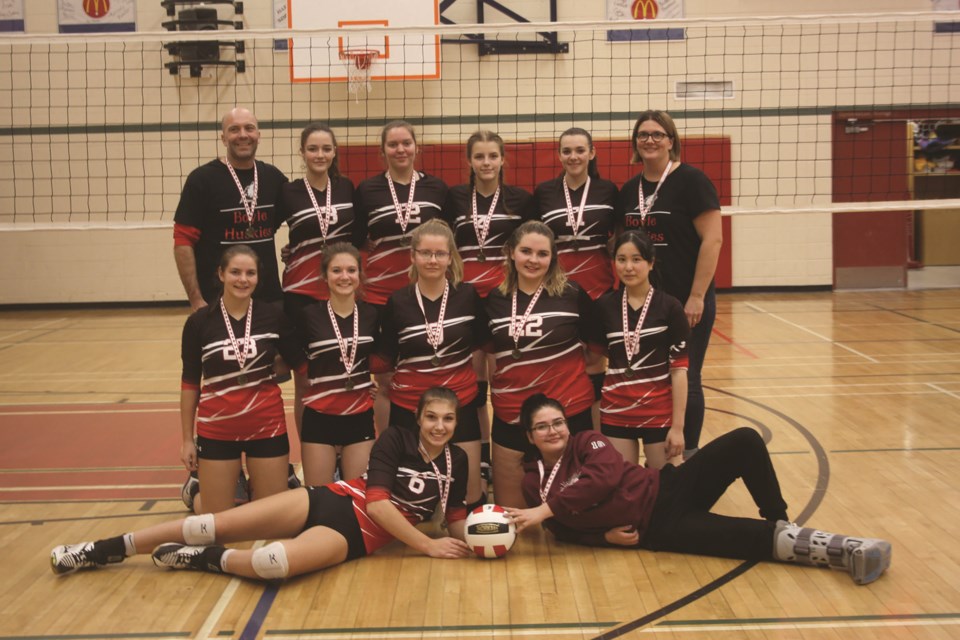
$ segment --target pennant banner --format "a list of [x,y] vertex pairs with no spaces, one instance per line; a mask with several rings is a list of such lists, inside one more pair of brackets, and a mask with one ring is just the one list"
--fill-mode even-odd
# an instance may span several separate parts
[[59,29],[61,33],[119,32],[136,31],[135,15],[135,0],[58,0]]
[[676,19],[684,17],[683,0],[607,0],[607,20],[632,20],[652,25],[648,28],[609,30],[607,34],[609,41],[640,41],[684,39],[684,28],[657,28],[652,26],[657,19]]
[[23,0],[0,0],[0,32],[23,32],[25,29],[23,7]]

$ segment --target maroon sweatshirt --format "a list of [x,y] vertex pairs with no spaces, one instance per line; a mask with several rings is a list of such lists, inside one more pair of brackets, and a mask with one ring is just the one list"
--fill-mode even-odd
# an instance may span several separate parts
[[[595,431],[584,431],[571,436],[559,462],[560,469],[548,493],[546,501],[555,515],[542,524],[560,540],[592,546],[609,546],[604,537],[605,532],[617,526],[630,525],[636,527],[641,540],[648,525],[660,484],[660,470],[648,469],[626,461],[605,436]],[[526,503],[533,508],[543,503],[539,492],[553,470],[544,466],[542,477],[537,460],[525,463],[522,487]]]

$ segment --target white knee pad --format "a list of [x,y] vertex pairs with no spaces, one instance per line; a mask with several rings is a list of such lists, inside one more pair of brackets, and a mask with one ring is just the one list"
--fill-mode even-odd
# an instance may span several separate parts
[[289,565],[285,549],[282,543],[278,542],[274,542],[254,551],[252,555],[252,567],[255,573],[260,577],[267,580],[274,580],[286,578],[289,572]]
[[215,532],[215,522],[213,513],[186,517],[182,526],[182,531],[184,540],[187,545],[196,546],[208,546],[214,544],[216,539]]

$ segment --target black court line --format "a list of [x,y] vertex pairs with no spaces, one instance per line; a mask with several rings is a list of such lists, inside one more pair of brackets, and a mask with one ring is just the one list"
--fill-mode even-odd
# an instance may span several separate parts
[[59,518],[39,518],[9,521],[0,521],[0,526],[13,525],[22,525],[27,524],[33,526],[37,526],[59,522],[74,522],[92,520],[123,519],[127,518],[142,517],[146,515],[153,516],[174,516],[185,517],[183,510],[172,512],[154,512],[146,513],[142,510],[137,512],[125,514],[105,515],[75,517]]
[[[960,329],[950,326],[944,325],[940,323],[934,322],[905,313],[900,310],[887,309],[882,307],[877,307],[890,313],[904,317],[919,323],[925,324],[953,332],[960,333]],[[943,309],[935,309],[939,311]]]
[[[805,523],[821,504],[829,484],[830,474],[829,460],[825,450],[811,432],[794,419],[776,410],[757,401],[720,389],[704,385],[704,389],[724,394],[751,404],[778,417],[790,425],[805,438],[816,456],[818,471],[816,485],[810,499],[795,521],[799,524]],[[592,640],[607,640],[619,637],[652,623],[690,604],[711,593],[752,569],[758,562],[745,562],[701,588],[659,609],[593,638]]]

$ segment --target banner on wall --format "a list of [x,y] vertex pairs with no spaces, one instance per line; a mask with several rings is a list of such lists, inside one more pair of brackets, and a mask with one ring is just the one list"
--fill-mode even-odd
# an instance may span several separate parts
[[[274,29],[288,29],[288,16],[287,14],[288,0],[274,0]],[[288,40],[284,39],[276,39],[274,42],[274,51],[288,51]]]
[[[684,17],[683,0],[607,0],[607,20],[626,20],[643,21],[649,24],[658,19],[676,19]],[[684,39],[685,34],[683,28],[649,28],[607,30],[608,41],[646,41]]]
[[60,33],[85,33],[124,32],[136,30],[135,11],[135,0],[58,0],[58,9],[59,29]]
[[25,28],[23,8],[23,0],[0,0],[0,32],[23,32]]

